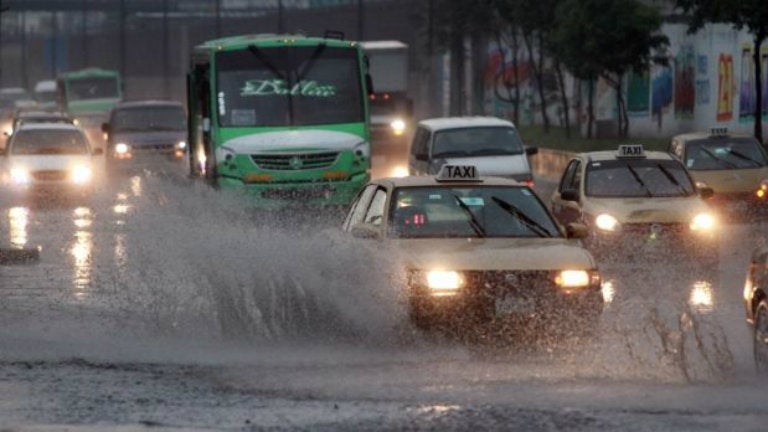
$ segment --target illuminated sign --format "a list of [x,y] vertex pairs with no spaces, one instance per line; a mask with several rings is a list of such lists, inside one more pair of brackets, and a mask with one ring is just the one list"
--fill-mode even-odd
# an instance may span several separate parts
[[316,81],[312,80],[297,83],[290,87],[286,81],[281,79],[272,79],[270,80],[250,80],[245,83],[241,90],[241,96],[288,96],[286,95],[294,96],[317,97],[323,98],[326,97],[331,97],[337,94],[335,85],[321,85]]

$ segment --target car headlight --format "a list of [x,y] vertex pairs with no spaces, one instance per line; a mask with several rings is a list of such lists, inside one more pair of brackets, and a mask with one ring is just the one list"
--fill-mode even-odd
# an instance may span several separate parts
[[187,145],[186,141],[179,141],[176,146],[177,149],[181,149],[182,150],[186,149]]
[[368,158],[370,155],[370,146],[368,142],[364,141],[361,142],[357,144],[356,144],[353,150],[353,151],[355,155],[356,156],[360,158]]
[[598,228],[604,231],[616,231],[619,225],[618,220],[613,216],[609,214],[599,214],[595,219],[595,223]]
[[390,124],[392,131],[395,135],[401,135],[405,132],[406,126],[406,124],[404,120],[398,118],[398,119],[393,120]]
[[767,194],[768,196],[768,179],[764,179],[761,183],[759,187],[756,191],[756,195],[757,197],[762,199],[766,197]]
[[26,184],[31,181],[31,177],[29,171],[23,168],[17,167],[13,167],[10,172],[10,177],[11,181],[15,184]]
[[435,296],[452,296],[458,294],[459,290],[465,285],[465,278],[460,272],[447,270],[431,270],[429,271],[413,271],[412,276],[411,283],[416,286],[426,287],[430,295]]
[[554,281],[557,286],[567,293],[575,292],[591,286],[600,286],[601,280],[599,273],[594,270],[564,270],[554,272]]
[[690,225],[691,230],[696,231],[710,231],[715,228],[716,221],[713,215],[706,213],[700,213],[695,216],[691,222]]
[[124,143],[117,143],[114,148],[115,153],[119,155],[121,155],[128,154],[130,150],[130,146]]
[[77,166],[71,170],[71,178],[74,184],[84,184],[90,182],[92,178],[92,171],[89,167],[85,166]]

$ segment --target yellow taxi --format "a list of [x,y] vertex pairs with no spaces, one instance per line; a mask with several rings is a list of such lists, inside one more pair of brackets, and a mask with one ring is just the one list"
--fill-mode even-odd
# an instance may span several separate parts
[[586,235],[586,227],[578,224],[560,227],[531,187],[510,179],[479,176],[475,166],[444,165],[437,176],[414,176],[372,180],[359,194],[353,203],[343,224],[343,230],[362,241],[386,242],[400,252],[411,321],[418,328],[489,325],[496,323],[542,324],[547,330],[591,330],[598,322],[604,303],[596,262],[588,251],[582,247],[578,239]]
[[697,184],[713,188],[714,194],[711,203],[729,212],[754,214],[768,210],[768,155],[763,145],[751,135],[728,133],[727,128],[713,128],[710,133],[690,133],[673,136],[668,150],[683,162]]
[[667,259],[671,256],[679,261],[690,256],[697,262],[715,264],[718,258],[717,219],[704,199],[713,195],[710,188],[696,186],[681,161],[669,153],[645,151],[642,145],[620,145],[617,151],[600,151],[577,154],[569,162],[551,199],[551,211],[562,224],[578,222],[587,225],[589,232],[584,244],[601,260],[625,262],[635,259]]

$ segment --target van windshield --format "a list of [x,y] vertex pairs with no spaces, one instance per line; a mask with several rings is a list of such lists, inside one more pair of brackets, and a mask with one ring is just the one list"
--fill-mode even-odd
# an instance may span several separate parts
[[153,106],[149,107],[121,108],[115,111],[111,120],[111,127],[114,132],[160,131],[181,131],[186,130],[186,122],[184,110],[179,106]]
[[516,155],[524,153],[523,143],[516,129],[512,127],[477,127],[461,128],[439,131],[435,133],[432,155],[433,158],[448,157],[463,157],[509,155]]

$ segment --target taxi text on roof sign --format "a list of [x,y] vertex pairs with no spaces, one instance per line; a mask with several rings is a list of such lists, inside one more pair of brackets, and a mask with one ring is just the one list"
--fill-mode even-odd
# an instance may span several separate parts
[[710,129],[710,132],[711,136],[727,136],[728,134],[728,128],[726,127],[714,127]]
[[622,158],[641,158],[645,157],[644,149],[641,144],[631,144],[627,145],[619,145],[617,157]]
[[443,165],[439,173],[436,178],[437,181],[482,181],[479,177],[476,167],[471,165]]

